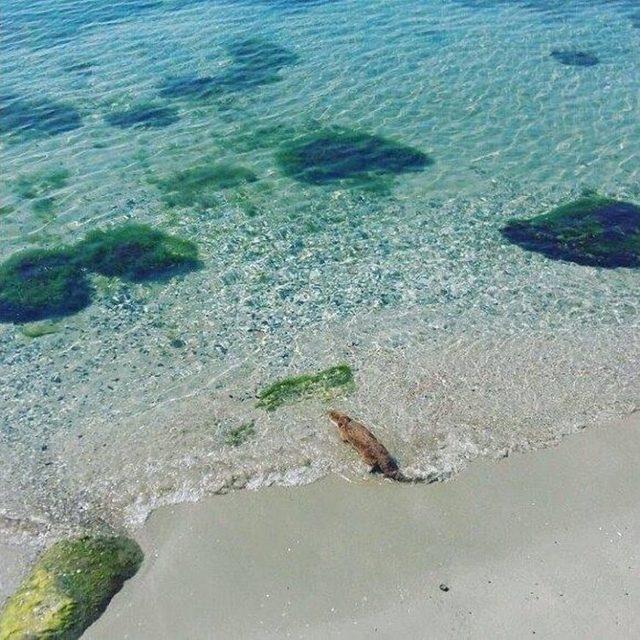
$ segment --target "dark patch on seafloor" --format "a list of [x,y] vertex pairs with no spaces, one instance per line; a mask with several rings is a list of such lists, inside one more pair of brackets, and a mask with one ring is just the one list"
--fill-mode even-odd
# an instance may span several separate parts
[[419,150],[390,139],[368,133],[336,127],[330,127],[285,142],[276,153],[276,159],[284,174],[298,181],[316,185],[329,183],[340,180],[365,180],[387,175],[421,171],[433,164],[433,160],[426,154]]
[[258,38],[237,39],[227,44],[226,48],[232,60],[226,69],[214,75],[202,75],[189,74],[165,79],[160,88],[160,96],[167,98],[175,98],[195,100],[204,100],[230,93],[246,91],[262,85],[275,83],[281,80],[279,73],[284,67],[296,64],[298,60],[297,54],[275,43]]
[[13,254],[0,264],[0,322],[19,323],[71,315],[90,304],[93,291],[87,278],[87,271],[135,282],[165,279],[200,268],[197,246],[190,241],[141,224],[124,224],[104,231],[96,229],[75,245],[51,249],[30,249]]
[[68,104],[54,101],[48,98],[27,99],[11,94],[0,95],[0,133],[28,137],[51,136],[71,131],[82,126],[82,119],[76,108]]
[[549,258],[577,263],[581,265],[611,268],[620,267],[640,267],[640,207],[632,203],[595,196],[588,196],[557,208],[548,213],[530,219],[510,221],[501,231],[509,241],[527,250],[538,252]]
[[151,104],[138,104],[127,109],[111,112],[105,116],[105,121],[110,125],[115,127],[124,128],[138,127],[145,128],[161,128],[166,127],[178,121],[179,117],[175,109],[167,106]]
[[575,50],[553,50],[550,55],[555,60],[563,65],[572,66],[579,66],[583,67],[596,65],[600,62],[598,57],[593,53]]

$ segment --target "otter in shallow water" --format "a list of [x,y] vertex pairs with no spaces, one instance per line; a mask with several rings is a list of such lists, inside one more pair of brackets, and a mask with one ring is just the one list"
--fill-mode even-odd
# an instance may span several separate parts
[[345,414],[337,411],[330,411],[329,416],[330,420],[337,426],[342,441],[350,444],[371,468],[371,472],[380,472],[386,477],[399,481],[408,481],[399,469],[396,462],[388,451],[364,425],[352,419]]

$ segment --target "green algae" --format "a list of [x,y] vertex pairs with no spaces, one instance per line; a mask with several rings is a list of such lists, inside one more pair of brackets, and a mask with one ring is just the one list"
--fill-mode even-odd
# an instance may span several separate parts
[[87,306],[91,299],[91,288],[82,270],[75,260],[71,248],[49,250],[31,249],[20,252],[11,256],[0,265],[0,322],[25,322],[72,314]]
[[640,267],[640,207],[632,203],[589,194],[573,202],[560,206],[548,213],[529,219],[511,221],[500,231],[509,241],[525,249],[541,253],[548,258],[573,262],[581,265],[611,268],[620,267]]
[[116,276],[124,280],[139,281],[165,277],[198,268],[199,264],[197,246],[189,240],[164,233],[147,225],[137,224],[125,224],[105,231],[99,230],[92,231],[80,242],[75,247],[76,261],[86,269],[107,276]]
[[46,221],[50,221],[56,218],[55,211],[56,202],[54,198],[50,197],[40,198],[33,201],[31,207],[33,212],[40,218]]
[[56,543],[43,554],[14,595],[10,597],[0,614],[0,640],[25,640],[29,639],[76,640],[103,612],[111,599],[121,588],[124,582],[136,573],[143,559],[143,553],[135,541],[121,536],[87,536]]
[[198,249],[193,242],[141,224],[125,224],[111,229],[92,231],[81,241],[73,245],[55,249],[31,249],[16,253],[0,264],[0,322],[26,322],[69,315],[78,311],[90,304],[93,290],[87,279],[87,272],[134,282],[164,279],[199,268]]
[[321,371],[314,374],[305,374],[288,378],[278,381],[259,392],[257,406],[264,408],[268,411],[272,411],[286,404],[290,404],[307,398],[316,397],[329,398],[341,393],[350,393],[355,387],[353,373],[351,368],[344,363]]
[[20,328],[21,333],[28,338],[36,338],[56,333],[60,331],[60,327],[57,323],[49,321],[42,321],[44,322],[33,323],[22,325]]
[[229,430],[225,435],[224,441],[227,446],[239,447],[255,435],[256,432],[255,427],[255,422],[251,421]]
[[14,187],[15,193],[20,197],[26,199],[34,199],[41,198],[48,195],[53,191],[59,190],[63,188],[67,185],[70,174],[67,169],[62,168],[36,172],[36,173],[19,176],[16,180]]
[[169,177],[156,180],[155,183],[163,193],[163,199],[169,207],[195,207],[210,208],[216,204],[216,193],[221,190],[233,188],[249,183],[257,182],[258,178],[252,170],[244,166],[226,163],[217,163],[213,162],[196,166],[178,172]]
[[342,180],[350,180],[363,183],[367,180],[377,179],[382,176],[421,171],[433,163],[432,159],[421,151],[390,139],[364,132],[337,127],[328,127],[285,142],[276,153],[276,160],[283,173],[289,177],[301,182],[314,185],[320,185]]

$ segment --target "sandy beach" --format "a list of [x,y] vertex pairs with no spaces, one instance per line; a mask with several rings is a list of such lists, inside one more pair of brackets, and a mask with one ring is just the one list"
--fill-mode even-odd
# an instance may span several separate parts
[[636,414],[625,421],[581,432],[551,449],[513,456],[497,462],[478,462],[448,482],[429,485],[402,485],[365,476],[349,480],[336,477],[304,487],[235,492],[194,504],[160,509],[150,517],[139,538],[147,557],[141,570],[117,595],[102,618],[85,633],[86,640],[137,639],[281,638],[338,639],[417,637],[444,638],[628,638],[640,636],[640,486],[636,463],[640,455],[640,416]]

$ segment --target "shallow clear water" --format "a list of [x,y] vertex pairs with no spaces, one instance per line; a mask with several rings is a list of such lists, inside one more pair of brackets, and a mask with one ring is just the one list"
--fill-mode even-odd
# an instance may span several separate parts
[[[311,480],[331,471],[362,472],[360,464],[338,443],[323,402],[310,400],[269,414],[254,407],[256,390],[281,377],[347,361],[354,368],[357,389],[336,404],[371,425],[404,465],[415,473],[447,475],[477,456],[542,445],[594,421],[634,410],[640,402],[639,270],[594,268],[552,260],[508,244],[499,232],[506,220],[542,213],[590,188],[619,199],[640,201],[640,11],[636,1],[347,0],[319,1],[15,0],[3,11],[0,212],[2,257],[24,248],[74,243],[91,230],[126,221],[144,222],[197,242],[204,268],[172,279],[135,284],[91,275],[96,292],[91,306],[59,321],[56,333],[29,339],[15,323],[0,324],[2,414],[0,488],[6,531],[43,533],[103,519],[113,524],[140,522],[152,506],[236,487]],[[428,167],[374,181],[300,182],[286,175],[275,158],[282,142],[328,127],[347,127],[396,140],[430,156]],[[234,163],[250,169],[257,178],[172,203],[162,185],[177,172],[209,163]],[[238,448],[224,444],[230,429],[255,420],[255,436]],[[597,58],[598,64],[564,65],[552,51],[581,51]],[[42,176],[67,171],[53,188]]]

